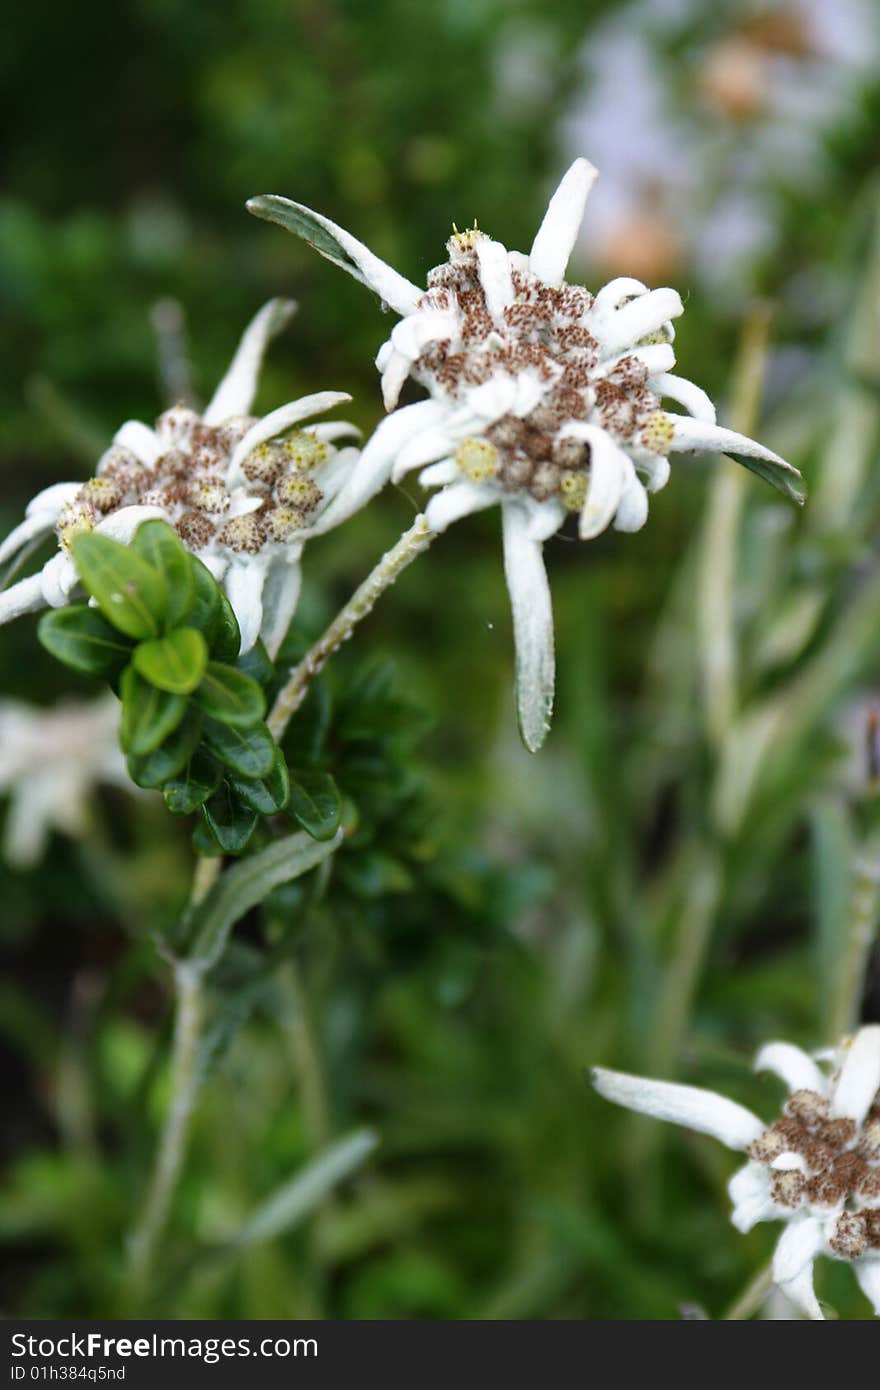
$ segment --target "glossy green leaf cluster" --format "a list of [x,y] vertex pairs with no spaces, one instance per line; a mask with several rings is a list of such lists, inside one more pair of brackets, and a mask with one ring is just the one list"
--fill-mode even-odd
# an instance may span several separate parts
[[[332,836],[347,804],[356,820],[334,862],[334,895],[347,897],[357,912],[388,894],[397,895],[412,890],[420,848],[431,839],[434,808],[427,805],[422,780],[414,762],[413,743],[430,722],[423,709],[399,695],[392,663],[374,662],[346,670],[344,681],[319,675],[281,744],[292,772],[289,811],[312,835]],[[278,667],[295,662],[299,653],[294,635],[278,655]]]
[[247,671],[261,666],[264,680],[273,672],[267,657],[239,659],[240,633],[228,600],[205,566],[185,549],[173,530],[159,519],[143,523],[129,547],[93,532],[76,537],[71,548],[79,576],[92,602],[46,613],[40,623],[41,643],[60,660],[78,671],[108,678],[122,702],[120,737],[133,781],[140,787],[160,790],[170,811],[178,816],[199,812],[202,822],[199,843],[204,852],[240,853],[262,817],[283,811],[290,796],[286,764],[265,723],[266,697],[260,681]]

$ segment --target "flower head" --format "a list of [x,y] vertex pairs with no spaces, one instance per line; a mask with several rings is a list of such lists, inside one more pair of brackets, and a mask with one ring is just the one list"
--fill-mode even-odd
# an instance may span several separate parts
[[4,858],[15,867],[28,868],[40,861],[50,833],[54,828],[71,837],[81,837],[89,827],[89,799],[97,784],[120,786],[130,792],[134,790],[118,742],[119,702],[110,695],[91,702],[66,701],[46,710],[15,701],[0,702],[0,793],[11,796],[2,848]]
[[37,576],[21,581],[0,595],[0,622],[45,605],[65,606],[78,580],[68,549],[78,533],[92,529],[127,543],[143,520],[156,516],[167,521],[224,586],[240,625],[243,652],[262,636],[273,655],[286,631],[298,598],[303,543],[344,482],[358,455],[354,447],[337,448],[335,441],[358,431],[343,422],[302,427],[303,421],[351,398],[342,392],[320,392],[282,406],[261,419],[250,414],[265,346],[294,310],[291,302],[276,300],[265,305],[247,329],[228,372],[202,415],[180,404],[161,414],[153,428],[134,420],[122,425],[89,481],[57,484],[38,494],[28,506],[25,520],[0,546],[0,562],[55,530],[60,548]]
[[786,1225],[776,1247],[773,1265],[774,1280],[797,1307],[816,1320],[823,1316],[813,1288],[813,1263],[821,1255],[852,1263],[861,1288],[880,1317],[880,1025],[865,1026],[833,1052],[812,1057],[789,1043],[773,1042],[763,1047],[756,1056],[755,1069],[775,1073],[785,1082],[790,1094],[779,1116],[768,1126],[744,1107],[714,1092],[595,1068],[592,1082],[602,1096],[622,1106],[708,1134],[749,1157],[729,1182],[733,1224],[743,1233],[764,1220],[782,1220]]
[[[554,665],[550,598],[541,552],[542,543],[575,512],[581,538],[591,539],[613,523],[618,530],[636,531],[647,518],[648,495],[667,483],[670,452],[710,449],[732,453],[799,501],[798,472],[760,444],[716,425],[714,408],[703,390],[673,374],[673,319],[683,312],[675,289],[650,289],[635,279],[615,279],[594,296],[583,287],[565,283],[565,270],[597,171],[581,158],[572,165],[553,196],[528,256],[509,250],[476,227],[449,238],[446,262],[429,272],[427,291],[408,282],[330,220],[279,197],[258,198],[248,204],[253,212],[290,228],[375,291],[403,317],[377,356],[386,408],[393,410],[408,376],[427,388],[429,399],[393,412],[369,440],[347,485],[317,526],[336,525],[388,481],[418,468],[423,486],[440,488],[425,510],[429,525],[437,532],[468,513],[499,504],[502,510],[506,574],[512,603],[517,651],[519,717],[525,741],[534,750],[547,732],[553,697]],[[663,399],[678,401],[690,414],[668,412]]]

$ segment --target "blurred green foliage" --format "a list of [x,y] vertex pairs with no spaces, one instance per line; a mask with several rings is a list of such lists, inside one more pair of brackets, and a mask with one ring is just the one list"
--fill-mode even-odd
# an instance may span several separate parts
[[[289,735],[290,766],[331,774],[367,814],[314,893],[306,882],[276,891],[265,919],[249,916],[213,978],[204,1088],[186,1171],[147,1312],[205,1316],[675,1318],[680,1302],[699,1302],[717,1317],[773,1246],[769,1226],[741,1238],[729,1227],[725,1186],[732,1162],[707,1141],[638,1124],[588,1093],[581,1070],[592,1062],[677,1074],[771,1113],[777,1093],[748,1071],[750,1049],[770,1036],[822,1043],[854,889],[855,854],[873,849],[859,768],[866,705],[878,681],[878,252],[872,128],[864,120],[832,144],[833,188],[825,204],[786,202],[785,258],[755,277],[771,302],[796,270],[831,287],[811,325],[784,303],[773,320],[760,435],[804,469],[811,495],[804,517],[714,460],[681,461],[638,536],[606,535],[585,549],[563,535],[549,545],[561,680],[555,729],[535,759],[517,745],[511,699],[512,651],[495,516],[469,518],[418,562],[334,663]],[[611,4],[444,0],[431,6],[255,0],[220,7],[174,0],[53,8],[52,25],[10,0],[16,43],[3,45],[6,193],[0,205],[0,283],[8,364],[0,384],[0,465],[6,523],[41,485],[82,474],[124,417],[152,418],[163,405],[149,311],[160,297],[183,306],[197,392],[218,378],[244,321],[270,295],[294,294],[301,313],[270,359],[259,398],[267,407],[311,389],[349,389],[366,428],[381,410],[372,358],[389,325],[369,295],[295,242],[243,213],[249,194],[280,191],[327,211],[413,279],[439,260],[450,223],[478,220],[513,246],[527,246],[560,168],[559,121],[581,78],[574,53]],[[151,931],[173,922],[188,894],[189,840],[160,804],[107,796],[87,842],[54,841],[48,860],[30,875],[0,868],[7,971],[0,1021],[12,1068],[0,1228],[11,1252],[2,1303],[9,1313],[82,1317],[119,1312],[119,1270],[167,1099],[168,996]],[[316,634],[416,509],[415,487],[389,491],[343,531],[312,546],[294,644]],[[366,1122],[380,1134],[378,1153],[303,1226],[236,1251],[223,1243],[265,1199],[332,1139]],[[747,304],[734,316],[693,292],[677,343],[681,371],[730,402]],[[52,664],[26,620],[1,632],[5,692],[37,700],[89,685]],[[501,53],[527,39],[554,79],[512,101],[496,82]],[[866,1316],[846,1268],[823,1269],[819,1291],[846,1317]],[[865,991],[865,1016],[880,1017],[876,959]],[[392,653],[397,667],[391,685],[376,664]]]

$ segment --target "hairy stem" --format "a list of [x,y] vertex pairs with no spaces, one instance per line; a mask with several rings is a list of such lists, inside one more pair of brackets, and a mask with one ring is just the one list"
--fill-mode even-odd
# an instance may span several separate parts
[[199,857],[194,872],[191,895],[191,906],[196,907],[205,899],[219,876],[222,866],[222,857],[218,856]]
[[772,1270],[772,1262],[768,1262],[749,1282],[723,1315],[723,1320],[746,1320],[752,1317],[759,1309],[769,1293],[773,1283]]
[[[706,722],[712,743],[720,744],[735,718],[738,694],[735,612],[737,551],[749,476],[739,464],[720,458],[711,488],[702,539],[697,615]],[[758,307],[745,323],[734,384],[731,417],[733,428],[749,436],[754,430],[759,409],[768,346],[769,316],[766,307]]]
[[424,516],[420,514],[412,526],[382,558],[299,664],[293,669],[287,682],[279,693],[268,719],[269,728],[276,741],[280,741],[291,718],[304,700],[312,681],[335,651],[350,638],[359,622],[368,615],[383,592],[394,583],[402,571],[431,544],[435,534],[429,527]]
[[175,1005],[175,1021],[172,1060],[173,1090],[141,1216],[131,1236],[129,1251],[129,1286],[132,1299],[137,1305],[146,1290],[154,1259],[167,1219],[183,1165],[191,1119],[199,1082],[198,1065],[202,1010],[202,972],[182,961],[174,967]]

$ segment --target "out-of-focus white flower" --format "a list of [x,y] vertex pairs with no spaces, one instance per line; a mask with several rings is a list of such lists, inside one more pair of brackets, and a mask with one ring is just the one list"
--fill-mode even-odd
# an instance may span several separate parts
[[[780,232],[780,190],[818,191],[828,172],[828,135],[858,112],[860,93],[875,79],[880,52],[880,15],[873,0],[778,0],[719,7],[712,15],[696,0],[661,6],[654,0],[635,0],[592,28],[583,49],[583,81],[562,124],[562,137],[571,150],[589,148],[607,175],[598,188],[590,228],[579,249],[587,262],[614,273],[620,264],[621,241],[643,248],[645,279],[673,271],[676,257],[692,263],[701,279],[715,289],[741,295],[756,260],[772,251]],[[639,260],[627,264],[638,273]]]
[[261,635],[273,656],[291,621],[300,589],[300,558],[305,540],[341,487],[359,454],[355,447],[336,448],[335,441],[359,432],[344,421],[299,428],[300,422],[351,399],[346,393],[323,391],[283,405],[260,420],[249,414],[266,345],[286,322],[295,307],[290,301],[274,300],[265,305],[247,328],[228,372],[202,415],[182,405],[161,414],[154,428],[133,420],[121,426],[89,481],[54,484],[31,500],[24,520],[0,546],[0,563],[55,530],[60,548],[38,575],[22,580],[0,595],[0,623],[45,606],[66,606],[79,580],[68,549],[74,535],[89,529],[127,543],[145,519],[165,519],[223,585],[241,628],[241,651],[247,651]]
[[813,1263],[820,1254],[852,1263],[859,1284],[880,1317],[880,1025],[865,1026],[834,1050],[811,1056],[787,1042],[765,1044],[756,1057],[755,1069],[774,1073],[784,1081],[790,1094],[779,1117],[768,1127],[746,1108],[714,1092],[595,1068],[592,1074],[595,1087],[604,1098],[633,1110],[713,1136],[732,1149],[747,1152],[749,1161],[733,1175],[728,1188],[733,1203],[732,1222],[743,1233],[762,1221],[780,1220],[786,1223],[774,1253],[773,1280],[793,1303],[811,1319],[823,1318],[813,1287]]
[[90,801],[95,787],[102,783],[134,791],[118,741],[119,703],[114,696],[88,702],[65,701],[52,708],[39,708],[15,701],[0,702],[0,793],[10,797],[2,849],[5,860],[19,868],[31,867],[41,859],[52,829],[77,839],[88,831]]
[[[448,261],[429,272],[427,292],[406,280],[330,220],[284,198],[253,199],[250,210],[306,236],[318,250],[370,286],[403,317],[377,356],[386,408],[393,411],[408,376],[425,386],[431,399],[394,411],[367,443],[349,481],[314,529],[337,524],[371,497],[389,479],[419,468],[421,485],[440,489],[425,508],[429,527],[439,532],[470,512],[501,505],[506,576],[512,604],[517,656],[518,710],[524,741],[533,750],[541,745],[548,727],[554,684],[552,613],[541,545],[575,512],[583,540],[595,537],[612,523],[619,531],[637,531],[647,518],[648,494],[665,486],[671,452],[715,450],[733,454],[800,500],[797,471],[764,446],[715,424],[715,409],[703,390],[674,374],[673,319],[683,312],[675,289],[651,289],[629,277],[612,280],[596,294],[565,282],[566,267],[597,171],[585,159],[574,161],[554,194],[528,255],[512,251],[479,230],[455,232],[447,244]],[[682,404],[688,415],[664,410],[663,398]]]
[[[627,13],[625,20],[613,18],[599,26],[583,49],[584,83],[563,121],[562,138],[570,150],[588,148],[603,173],[591,202],[589,227],[581,235],[579,250],[588,264],[606,271],[637,274],[654,284],[679,268],[690,234],[685,215],[691,209],[697,168],[692,134],[684,120],[672,109],[655,47],[641,25],[632,22]],[[633,262],[622,258],[641,227],[646,247]],[[619,101],[620,92],[627,92],[626,102]]]

